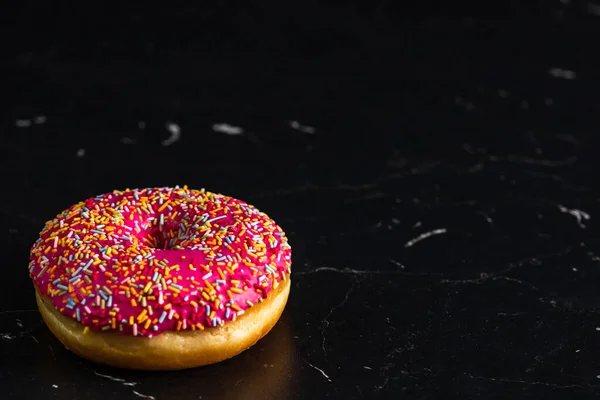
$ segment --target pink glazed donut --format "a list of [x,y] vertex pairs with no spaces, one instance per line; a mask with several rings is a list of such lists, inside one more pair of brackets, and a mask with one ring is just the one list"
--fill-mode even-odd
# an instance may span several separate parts
[[154,188],[118,191],[98,196],[72,206],[47,223],[31,250],[29,272],[35,287],[38,307],[47,326],[68,349],[89,360],[117,367],[150,370],[175,370],[216,363],[234,356],[255,344],[276,324],[286,304],[290,289],[291,248],[282,229],[264,213],[240,200],[202,190],[184,188]]

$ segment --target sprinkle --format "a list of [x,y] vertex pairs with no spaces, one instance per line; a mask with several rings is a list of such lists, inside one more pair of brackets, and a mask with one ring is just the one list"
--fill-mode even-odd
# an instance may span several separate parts
[[163,311],[163,312],[160,317],[159,319],[159,323],[163,323],[163,322],[165,319],[167,315],[167,311]]
[[[166,329],[195,330],[210,326],[219,326],[234,319],[254,304],[244,296],[247,291],[264,295],[286,278],[291,266],[290,247],[281,229],[264,214],[243,202],[203,190],[195,191],[183,186],[171,188],[138,189],[110,192],[79,203],[59,214],[46,225],[32,248],[28,270],[38,290],[49,297],[61,313],[85,324],[88,329],[104,331],[119,331],[125,334],[148,337],[159,334]],[[167,259],[163,249],[174,251],[182,249],[196,251],[198,258],[188,253],[174,256],[183,264],[171,264],[175,259]],[[198,323],[199,312],[209,319]],[[169,323],[174,318],[178,324]]]
[[221,215],[223,216],[219,216],[208,220],[205,222],[208,223],[218,220],[228,217],[225,215]]

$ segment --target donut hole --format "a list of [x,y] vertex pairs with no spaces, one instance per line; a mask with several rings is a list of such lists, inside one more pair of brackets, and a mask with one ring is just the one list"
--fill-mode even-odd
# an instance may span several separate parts
[[164,250],[180,250],[185,248],[181,246],[183,240],[180,237],[180,231],[174,228],[172,229],[155,227],[147,232],[146,233],[146,240],[145,240],[147,247]]

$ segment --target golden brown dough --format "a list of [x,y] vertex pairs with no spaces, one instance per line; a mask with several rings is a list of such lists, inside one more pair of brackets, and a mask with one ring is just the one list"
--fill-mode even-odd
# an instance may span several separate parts
[[220,327],[208,328],[202,331],[168,331],[152,338],[138,337],[111,332],[107,333],[92,331],[83,334],[83,327],[80,323],[60,314],[49,301],[36,290],[36,297],[38,306],[45,323],[55,336],[70,350],[83,357],[99,363],[122,368],[146,370],[176,370],[212,364],[231,358],[252,346],[269,332],[279,319],[287,302],[290,290],[291,280],[287,279],[270,292],[268,298],[249,309],[239,318]]

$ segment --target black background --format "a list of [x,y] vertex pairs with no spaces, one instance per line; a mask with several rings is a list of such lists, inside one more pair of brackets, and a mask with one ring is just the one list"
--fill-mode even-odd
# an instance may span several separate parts
[[[600,392],[600,294],[600,243],[598,239],[600,74],[599,70],[600,6],[587,2],[508,2],[498,5],[401,6],[399,1],[259,4],[223,1],[208,5],[169,6],[159,10],[138,5],[115,9],[96,4],[78,8],[24,2],[2,14],[3,37],[0,122],[0,171],[3,182],[0,227],[4,275],[0,289],[0,398],[43,399],[155,398],[160,399],[426,398],[545,399],[595,398]],[[285,313],[273,332],[246,353],[219,365],[182,372],[140,373],[97,366],[68,353],[48,331],[39,317],[26,267],[29,248],[46,221],[74,202],[118,188],[178,185],[213,190],[246,200],[269,214],[287,231],[293,250],[293,290]],[[211,128],[218,122],[244,128],[242,135],[228,135]],[[165,147],[170,121],[181,127],[180,139]],[[290,120],[315,129],[313,134],[290,127]]]

